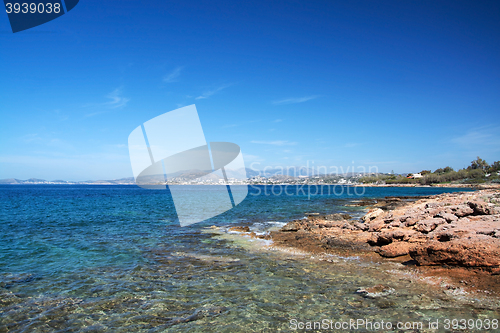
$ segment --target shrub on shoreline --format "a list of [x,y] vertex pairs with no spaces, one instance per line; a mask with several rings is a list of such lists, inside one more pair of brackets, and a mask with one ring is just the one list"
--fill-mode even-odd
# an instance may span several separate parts
[[484,160],[477,156],[477,159],[471,162],[469,167],[456,171],[452,168],[448,166],[444,168],[439,168],[433,172],[424,169],[420,174],[424,177],[416,179],[410,178],[400,175],[387,175],[369,176],[360,178],[359,181],[363,183],[374,183],[397,184],[415,184],[428,185],[432,184],[457,182],[462,183],[483,183],[488,181],[493,182],[499,182],[500,161],[495,161],[491,166]]

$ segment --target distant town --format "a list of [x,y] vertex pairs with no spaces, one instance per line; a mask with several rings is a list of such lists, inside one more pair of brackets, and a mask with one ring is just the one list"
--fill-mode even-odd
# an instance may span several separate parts
[[[222,178],[216,177],[203,177],[192,179],[185,177],[174,177],[165,182],[156,182],[153,184],[180,185],[224,185],[228,184],[233,185],[274,185],[278,184],[297,185],[329,184],[334,185],[351,185],[360,184],[359,179],[368,176],[375,177],[382,174],[372,173],[368,174],[354,173],[345,173],[347,174],[329,175],[301,175],[297,176],[279,175],[256,175],[245,179],[228,177],[227,182]],[[0,179],[0,184],[25,185],[114,185],[135,185],[135,181],[133,177],[113,180],[99,180],[75,181],[55,180],[51,181],[33,178],[25,180],[15,179]]]
[[[198,170],[185,170],[164,178],[164,175],[140,176],[140,184],[145,185],[268,185],[362,185],[422,185],[441,184],[454,185],[487,183],[488,184],[500,184],[500,161],[495,161],[491,165],[478,156],[468,167],[456,171],[450,167],[439,168],[434,171],[426,170],[416,173],[409,173],[397,174],[393,172],[387,173],[372,172],[368,173],[351,172],[343,173],[320,174],[314,169],[304,167],[278,168],[262,171],[246,168],[235,170],[220,170],[209,173]],[[12,178],[8,179],[0,179],[0,184],[23,185],[55,184],[60,185],[134,185],[137,181],[132,177],[112,180],[101,180],[73,181],[57,180],[49,181],[42,179],[31,178],[26,180]]]

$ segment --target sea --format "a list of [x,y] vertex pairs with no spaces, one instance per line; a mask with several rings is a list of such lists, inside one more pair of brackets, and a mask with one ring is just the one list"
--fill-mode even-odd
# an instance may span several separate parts
[[[264,235],[294,219],[300,219],[311,213],[327,214],[345,213],[359,219],[367,210],[356,205],[361,199],[391,196],[420,196],[467,190],[463,189],[426,187],[410,188],[337,186],[321,193],[309,186],[266,186],[249,186],[249,193],[245,200],[231,210],[202,222],[181,228],[169,190],[149,190],[130,185],[0,185],[0,332],[314,332],[359,332],[443,332],[448,324],[451,331],[475,331],[479,324],[493,328],[500,318],[498,300],[456,288],[446,288],[447,280],[422,276],[417,270],[389,260],[366,259],[357,255],[314,255],[275,248],[270,240],[253,238],[229,229],[235,226],[247,226],[258,235]],[[379,285],[385,286],[383,294],[371,296],[359,290]],[[185,186],[185,191],[208,191],[210,186]]]

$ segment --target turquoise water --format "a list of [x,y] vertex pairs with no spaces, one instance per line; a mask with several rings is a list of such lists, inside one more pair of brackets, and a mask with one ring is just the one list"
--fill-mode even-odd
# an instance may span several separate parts
[[[236,208],[204,222],[181,228],[176,220],[174,205],[168,191],[145,190],[134,186],[87,186],[38,185],[34,186],[0,186],[0,332],[144,331],[233,332],[290,331],[290,320],[311,321],[324,319],[339,320],[361,319],[401,321],[423,321],[450,318],[498,318],[497,301],[464,295],[460,290],[437,294],[432,287],[444,281],[415,282],[419,274],[398,264],[385,261],[368,261],[355,257],[315,257],[287,253],[266,247],[266,242],[248,238],[226,231],[229,225],[249,225],[253,230],[262,232],[310,212],[328,213],[347,212],[354,216],[362,216],[361,208],[344,206],[351,201],[364,197],[424,195],[455,191],[443,188],[361,188],[336,187],[336,194],[316,194],[314,189],[288,187],[288,196],[278,189],[262,186],[250,188],[250,195]],[[384,283],[391,291],[389,295],[379,298],[368,298],[356,293],[356,289]],[[207,191],[207,186],[187,186],[185,191]]]

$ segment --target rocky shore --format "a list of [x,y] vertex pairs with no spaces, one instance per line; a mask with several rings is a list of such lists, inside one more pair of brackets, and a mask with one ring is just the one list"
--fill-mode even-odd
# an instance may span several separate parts
[[475,184],[459,183],[443,183],[424,185],[418,183],[402,184],[380,184],[370,183],[368,184],[354,184],[351,186],[360,187],[425,187],[439,187],[444,188],[442,187],[455,188],[469,188],[478,190],[489,189],[500,189],[500,184],[496,183],[479,183]]
[[[327,216],[311,215],[306,219],[291,221],[279,231],[272,232],[270,236],[276,246],[291,247],[315,253],[333,252],[338,253],[376,253],[385,258],[393,258],[407,265],[431,267],[436,271],[447,269],[449,274],[464,276],[474,274],[476,279],[493,278],[496,282],[500,282],[500,190],[481,190],[474,192],[463,192],[449,193],[412,200],[411,198],[390,198],[360,202],[356,204],[371,208],[360,220],[352,219],[347,215],[336,214]],[[455,269],[455,273],[450,273],[450,269]],[[487,284],[493,284],[491,279]]]

